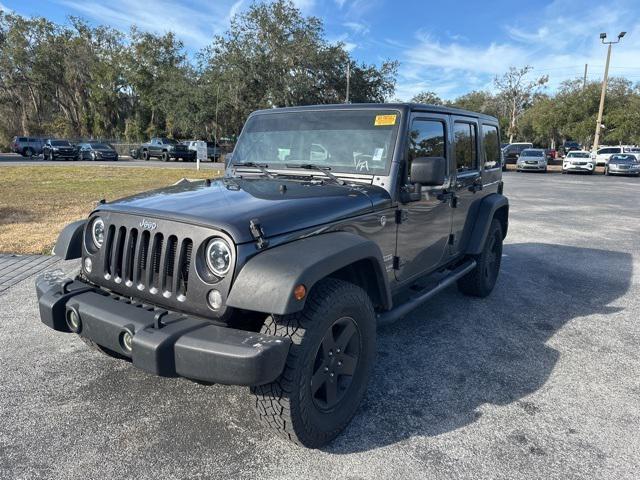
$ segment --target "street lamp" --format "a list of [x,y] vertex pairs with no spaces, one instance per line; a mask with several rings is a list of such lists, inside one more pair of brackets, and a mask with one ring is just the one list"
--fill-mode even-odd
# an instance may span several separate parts
[[600,33],[599,37],[602,43],[608,45],[607,58],[606,60],[604,76],[602,86],[600,102],[593,147],[594,153],[597,153],[600,137],[600,131],[601,127],[607,84],[612,45],[619,43],[626,34],[627,32],[623,31],[618,34],[616,41],[606,41],[607,35],[606,33]]

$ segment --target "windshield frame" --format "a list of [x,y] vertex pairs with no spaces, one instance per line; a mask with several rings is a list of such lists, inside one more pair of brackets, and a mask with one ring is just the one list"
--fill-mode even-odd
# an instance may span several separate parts
[[[395,126],[395,133],[393,134],[388,157],[384,170],[366,171],[342,170],[340,165],[317,164],[322,167],[330,167],[330,171],[335,175],[340,177],[367,178],[387,177],[391,174],[392,168],[398,157],[403,142],[399,141],[403,136],[406,119],[409,116],[407,112],[396,105],[389,105],[382,104],[374,106],[367,105],[359,106],[343,105],[323,106],[299,108],[286,108],[267,110],[260,110],[252,113],[244,124],[233,151],[233,159],[231,163],[243,163],[247,160],[238,157],[238,148],[247,132],[247,126],[252,118],[264,115],[306,114],[313,113],[321,114],[325,112],[379,112],[379,114],[387,114],[392,113],[397,115]],[[296,168],[292,166],[288,168],[286,164],[313,163],[313,162],[287,160],[286,162],[273,163],[267,162],[258,162],[268,164],[268,171],[276,173],[302,175],[326,177],[324,174],[307,169]],[[239,166],[233,168],[253,168]]]

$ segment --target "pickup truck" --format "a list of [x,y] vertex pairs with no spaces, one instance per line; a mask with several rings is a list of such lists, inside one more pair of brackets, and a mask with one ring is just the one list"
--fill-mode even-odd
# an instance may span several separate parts
[[159,158],[163,161],[178,160],[194,161],[196,158],[196,152],[189,150],[187,146],[180,143],[175,140],[163,137],[154,137],[147,143],[142,144],[138,149],[137,155],[133,158],[140,158],[144,160],[148,160],[152,158]]

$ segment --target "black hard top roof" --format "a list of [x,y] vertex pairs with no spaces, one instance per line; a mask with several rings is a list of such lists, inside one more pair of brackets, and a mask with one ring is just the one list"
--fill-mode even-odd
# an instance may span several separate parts
[[257,114],[292,112],[310,110],[309,111],[345,109],[343,110],[356,109],[396,109],[406,113],[410,111],[426,111],[438,113],[466,116],[488,120],[497,123],[499,122],[495,117],[480,113],[452,107],[436,105],[412,103],[371,103],[337,104],[311,105],[305,106],[289,107],[259,110],[251,114]]

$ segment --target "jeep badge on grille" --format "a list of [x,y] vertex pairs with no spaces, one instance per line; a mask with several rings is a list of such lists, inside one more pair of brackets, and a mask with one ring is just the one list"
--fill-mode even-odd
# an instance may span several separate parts
[[145,219],[142,219],[139,224],[139,227],[144,229],[153,230],[157,228],[157,224],[155,222],[151,222]]

